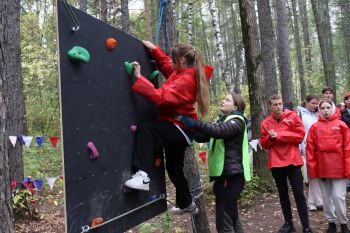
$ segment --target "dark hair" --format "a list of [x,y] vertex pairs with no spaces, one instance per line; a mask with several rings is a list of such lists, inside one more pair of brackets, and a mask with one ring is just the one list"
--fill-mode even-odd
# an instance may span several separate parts
[[323,94],[328,91],[330,91],[333,95],[334,93],[334,91],[332,87],[331,86],[327,86],[322,89],[322,94]]
[[243,96],[240,94],[228,93],[231,95],[234,102],[234,105],[237,106],[237,110],[243,113],[245,110],[246,106],[246,102]]
[[179,44],[171,49],[171,56],[174,63],[179,63],[180,58],[183,57],[186,59],[187,67],[196,67],[196,80],[197,84],[196,95],[196,100],[200,111],[203,116],[208,112],[209,106],[209,86],[208,81],[206,78],[203,66],[202,58],[200,50],[198,48],[194,48],[188,44]]
[[273,95],[269,97],[268,104],[271,105],[273,99],[274,100],[278,100],[283,98],[279,95],[275,94],[273,94]]
[[321,109],[321,105],[324,103],[328,103],[332,106],[333,106],[333,102],[330,100],[326,99],[322,99],[319,104],[319,109]]
[[317,96],[315,95],[307,95],[305,99],[306,101],[306,103],[308,103],[312,100],[314,99],[319,100]]

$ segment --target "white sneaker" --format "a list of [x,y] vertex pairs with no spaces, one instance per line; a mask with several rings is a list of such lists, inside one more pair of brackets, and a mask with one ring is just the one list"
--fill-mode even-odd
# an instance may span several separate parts
[[308,209],[311,211],[316,211],[317,209],[317,207],[313,204],[309,203]]
[[178,207],[174,207],[171,209],[171,213],[174,215],[182,215],[188,213],[193,215],[198,213],[199,211],[195,203],[193,201],[191,204],[183,209],[177,208]]
[[132,178],[128,180],[123,185],[129,188],[141,190],[149,191],[149,184],[150,180],[147,173],[143,171],[139,170],[133,176],[132,174]]

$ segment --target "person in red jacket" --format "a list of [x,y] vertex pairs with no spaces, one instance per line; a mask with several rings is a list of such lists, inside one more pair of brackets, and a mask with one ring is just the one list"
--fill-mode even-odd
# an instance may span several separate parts
[[307,139],[307,144],[306,148],[307,156],[307,162],[310,178],[320,178],[320,185],[323,201],[323,208],[325,216],[329,223],[329,226],[326,232],[329,233],[336,233],[336,220],[341,224],[341,233],[350,233],[350,231],[347,226],[348,220],[346,216],[346,204],[345,200],[346,196],[346,178],[350,179],[350,144],[349,131],[347,126],[343,121],[339,120],[337,115],[335,114],[332,102],[327,99],[320,100],[319,109],[320,114],[318,120],[310,129]]
[[299,149],[299,144],[304,140],[305,130],[303,124],[297,112],[288,110],[283,110],[283,105],[282,98],[277,95],[272,95],[269,99],[269,105],[272,113],[261,124],[261,133],[260,144],[264,149],[269,150],[268,167],[271,171],[277,187],[281,206],[285,222],[283,226],[279,229],[278,233],[286,233],[293,232],[296,230],[293,224],[292,218],[292,213],[288,190],[287,180],[288,178],[292,188],[299,215],[303,228],[303,233],[312,233],[312,231],[309,227],[309,221],[306,200],[303,191],[303,180],[301,170],[303,163],[302,155]]
[[155,122],[145,123],[138,126],[135,142],[132,161],[133,169],[136,173],[128,180],[124,184],[125,186],[133,189],[144,190],[148,191],[150,179],[147,175],[154,164],[154,152],[165,149],[166,167],[169,177],[176,189],[176,205],[182,211],[177,211],[173,214],[178,214],[189,213],[196,214],[198,209],[193,201],[183,170],[185,149],[192,143],[194,133],[190,130],[185,129],[179,119],[179,115],[187,115],[191,118],[196,120],[198,119],[195,106],[196,102],[202,115],[207,114],[209,102],[208,95],[208,81],[206,77],[200,51],[187,44],[180,44],[171,49],[171,58],[167,56],[161,49],[150,42],[144,41],[143,43],[155,60],[159,70],[165,76],[166,80],[158,90],[150,81],[141,75],[141,70],[140,66],[137,62],[133,62],[136,80],[131,87],[132,91],[142,96],[159,107],[159,121]]

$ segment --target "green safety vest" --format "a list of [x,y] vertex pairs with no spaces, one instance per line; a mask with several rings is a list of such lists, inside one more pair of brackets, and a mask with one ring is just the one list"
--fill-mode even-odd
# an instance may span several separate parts
[[[209,174],[209,176],[214,177],[218,177],[223,173],[225,154],[225,149],[224,140],[222,139],[215,139],[211,138],[210,142],[210,146],[208,158]],[[250,164],[248,145],[247,126],[246,125],[243,117],[238,115],[230,115],[223,121],[225,122],[231,119],[236,118],[241,119],[245,126],[244,132],[242,148],[242,161],[244,173],[244,176],[246,181],[250,181],[251,179]]]

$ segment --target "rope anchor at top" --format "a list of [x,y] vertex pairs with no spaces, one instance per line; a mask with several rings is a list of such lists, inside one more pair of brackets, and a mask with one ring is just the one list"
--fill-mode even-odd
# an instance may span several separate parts
[[71,7],[67,2],[67,0],[63,0],[64,6],[69,16],[69,17],[73,24],[72,30],[74,31],[78,31],[80,27],[79,21],[78,20],[73,11]]

